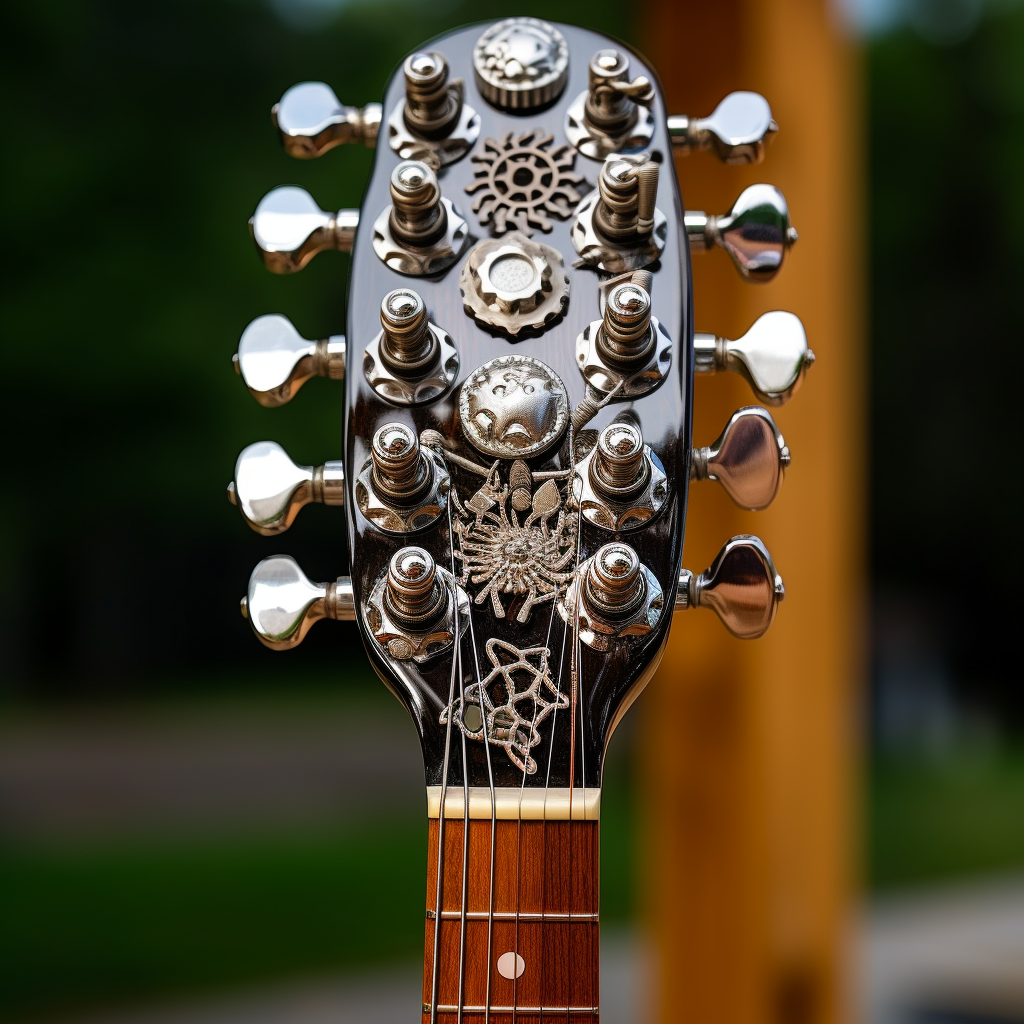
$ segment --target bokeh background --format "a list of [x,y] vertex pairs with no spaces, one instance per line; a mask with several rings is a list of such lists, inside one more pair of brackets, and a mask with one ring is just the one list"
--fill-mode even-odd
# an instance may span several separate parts
[[[298,181],[327,208],[358,206],[373,154],[355,147],[297,166],[280,151],[267,112],[294,81],[324,79],[347,103],[373,101],[401,58],[425,39],[461,23],[520,13],[584,24],[644,48],[650,22],[611,0],[552,0],[544,4],[331,0],[80,0],[9,7],[1,75],[10,110],[5,160],[9,254],[2,286],[6,381],[0,739],[0,1020],[148,1020],[149,1009],[309,983],[324,1006],[358,977],[415,977],[422,939],[422,784],[413,730],[366,666],[353,627],[317,628],[294,654],[275,659],[253,641],[236,605],[253,564],[270,551],[223,498],[236,453],[248,442],[272,436],[299,462],[316,463],[340,455],[340,396],[328,382],[312,382],[295,402],[270,414],[254,404],[230,367],[238,335],[256,314],[281,310],[311,339],[345,330],[347,257],[321,258],[294,279],[266,275],[253,253],[244,222],[271,185]],[[833,241],[865,288],[867,641],[857,729],[862,751],[854,858],[864,897],[868,965],[897,941],[905,893],[948,915],[949,948],[968,946],[987,905],[1003,912],[1004,949],[1024,951],[1024,688],[1020,685],[1015,396],[1020,375],[1019,240],[1024,232],[1024,5],[1014,0],[844,0],[833,8],[837,29],[857,41],[863,97],[864,263]],[[627,722],[612,761],[602,839],[603,923],[622,963],[642,962],[644,854],[635,841],[636,739]],[[348,566],[339,512],[310,507],[281,544],[314,578],[331,579]],[[923,1001],[914,1012],[933,1017],[996,1011]],[[298,1020],[282,1008],[239,1019]],[[1024,1021],[1024,996],[998,1013]]]

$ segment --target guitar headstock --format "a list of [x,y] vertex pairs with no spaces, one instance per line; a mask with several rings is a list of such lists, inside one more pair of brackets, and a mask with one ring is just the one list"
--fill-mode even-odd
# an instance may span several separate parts
[[733,93],[707,118],[668,115],[653,69],[625,46],[585,29],[521,18],[451,32],[406,58],[387,86],[383,104],[346,108],[322,82],[295,86],[273,110],[287,152],[313,158],[342,143],[377,145],[375,166],[360,210],[323,211],[306,192],[291,186],[270,191],[251,218],[252,236],[269,271],[295,272],[324,249],[352,252],[349,313],[346,336],[307,342],[279,315],[259,317],[243,334],[235,366],[259,402],[282,405],[313,375],[345,380],[343,460],[299,468],[272,441],[250,446],[240,455],[230,495],[255,531],[276,536],[310,500],[346,506],[352,576],[313,585],[285,555],[266,559],[254,571],[243,607],[262,642],[277,649],[293,647],[318,618],[355,619],[372,664],[416,721],[434,799],[449,785],[520,790],[520,798],[599,786],[605,746],[619,718],[657,668],[676,609],[710,606],[737,637],[757,637],[769,627],[784,590],[770,557],[757,537],[734,537],[704,574],[681,569],[689,482],[716,479],[744,508],[764,508],[777,495],[790,454],[768,411],[756,405],[737,411],[713,445],[693,447],[690,428],[694,375],[722,370],[742,372],[761,401],[779,405],[794,393],[813,358],[795,315],[767,313],[739,340],[694,333],[689,253],[720,246],[747,280],[766,283],[778,272],[795,237],[782,193],[767,184],[751,187],[720,217],[684,210],[672,158],[675,150],[708,149],[727,163],[758,162],[776,129],[766,102],[754,93]]

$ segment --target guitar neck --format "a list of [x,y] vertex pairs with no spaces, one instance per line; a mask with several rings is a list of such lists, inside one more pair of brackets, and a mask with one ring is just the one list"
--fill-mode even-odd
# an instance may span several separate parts
[[[491,818],[488,805],[487,817],[430,817],[429,825],[423,1002],[423,1024],[449,1024],[467,1017],[502,1024],[515,1020],[521,1024],[541,1024],[542,1014],[565,1014],[579,1024],[598,1024],[599,926],[599,837],[597,820],[587,820],[574,808],[573,820]],[[583,790],[575,791],[573,800],[583,804]]]

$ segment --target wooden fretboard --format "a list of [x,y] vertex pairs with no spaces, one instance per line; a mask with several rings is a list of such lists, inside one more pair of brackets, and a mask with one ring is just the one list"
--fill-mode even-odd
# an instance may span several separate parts
[[[497,820],[494,824],[492,888],[492,821],[476,819],[469,821],[469,841],[466,845],[463,819],[444,820],[439,957],[435,963],[439,820],[429,819],[426,929],[422,1023],[452,1024],[461,1019],[483,1022],[487,1015],[489,980],[489,1020],[495,1024],[513,1023],[534,1024],[568,1019],[577,1024],[598,1024],[599,929],[598,823],[594,821]],[[501,962],[506,974],[514,973],[516,952],[525,964],[517,980],[502,976],[498,960],[509,953]]]

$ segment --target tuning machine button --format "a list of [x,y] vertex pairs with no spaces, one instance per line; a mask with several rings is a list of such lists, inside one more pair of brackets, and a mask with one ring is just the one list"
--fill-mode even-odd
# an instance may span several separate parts
[[769,412],[757,405],[738,410],[730,419],[721,434],[712,445],[693,449],[690,467],[690,479],[694,481],[711,480],[718,482],[737,505],[753,511],[766,509],[777,496],[781,488],[785,472],[791,461],[789,449]]
[[615,421],[602,430],[593,449],[575,465],[574,497],[583,517],[596,526],[613,531],[632,530],[644,525],[659,512],[668,495],[667,477],[660,459],[644,441],[640,429],[630,421]]
[[660,165],[645,154],[635,156],[614,154],[605,159],[598,180],[598,187],[581,202],[571,226],[571,238],[583,264],[612,273],[640,269],[660,258],[668,232],[666,217],[656,206]]
[[435,400],[450,388],[458,373],[459,365],[458,352],[450,336],[442,329],[428,320],[426,308],[420,295],[411,289],[401,288],[388,293],[382,301],[380,318],[382,330],[367,346],[364,353],[364,373],[369,384],[382,398],[395,404],[410,405]]
[[272,120],[279,132],[283,147],[289,155],[302,159],[316,158],[338,145],[349,143],[361,143],[370,148],[375,147],[382,117],[382,106],[378,103],[371,103],[361,108],[343,105],[329,86],[321,82],[303,82],[288,89],[271,111]]
[[579,640],[593,649],[603,651],[631,636],[645,636],[655,628],[664,610],[664,594],[657,579],[630,545],[616,541],[603,546],[590,558],[581,563],[573,581],[558,605],[559,613],[566,623],[578,625]]
[[319,252],[332,249],[350,253],[359,219],[359,210],[344,209],[331,213],[321,210],[306,190],[293,186],[284,186],[273,189],[261,200],[249,223],[251,234],[265,266],[274,273],[285,274],[300,270]]
[[759,283],[771,281],[781,268],[788,251],[798,239],[797,231],[791,226],[787,203],[780,190],[768,184],[755,184],[742,192],[727,215],[711,215],[701,212],[685,212],[684,217],[686,230],[692,252],[703,252],[719,246],[728,253],[737,269],[746,280]]
[[374,433],[371,444],[371,457],[363,466],[356,481],[355,500],[362,515],[380,529],[389,533],[406,533],[427,527],[441,517],[447,506],[450,478],[442,456],[431,450],[421,447],[415,431],[403,422],[384,424]]
[[422,547],[408,546],[395,553],[386,572],[375,584],[366,606],[367,625],[374,638],[387,655],[399,661],[412,660],[421,663],[455,646],[457,605],[467,601],[450,572],[436,565],[430,553]]
[[643,75],[629,82],[629,60],[622,52],[608,47],[595,53],[588,66],[589,88],[575,99],[568,109],[565,122],[566,137],[584,155],[593,159],[603,159],[612,153],[633,153],[645,149],[653,136],[654,120],[649,108],[655,97],[654,85]]
[[278,314],[268,314],[257,318],[248,325],[241,337],[237,353],[232,358],[234,368],[258,402],[265,407],[276,407],[286,404],[306,381],[315,375],[341,381],[345,377],[346,343],[344,336],[334,336],[316,341],[309,341],[301,336],[287,318]]
[[740,639],[755,639],[763,636],[771,625],[779,604],[785,596],[783,581],[762,541],[755,536],[739,535],[727,542],[709,568],[699,575],[684,569],[680,576],[675,603],[675,610],[705,607],[713,609],[729,631]]
[[449,68],[444,55],[431,51],[414,53],[408,57],[403,66],[406,88],[406,98],[397,103],[388,120],[389,146],[404,159],[419,159],[436,169],[461,159],[472,147],[480,134],[481,120],[479,114],[465,102],[463,79],[449,80]]
[[422,160],[405,160],[392,171],[390,187],[392,202],[378,217],[374,225],[373,247],[379,258],[391,269],[399,273],[415,276],[437,273],[451,266],[460,256],[469,238],[468,225],[450,200],[442,196],[435,172]]
[[757,164],[763,160],[766,147],[778,130],[767,101],[758,92],[738,91],[726,96],[710,116],[703,118],[694,118],[684,115],[674,115],[667,118],[668,131],[674,148],[687,152],[694,150],[712,151],[723,163],[736,165]]
[[274,650],[287,650],[299,645],[312,625],[321,619],[328,618],[343,621],[355,621],[355,607],[350,577],[340,577],[333,583],[311,583],[294,560],[290,556],[278,555],[264,559],[257,565],[250,578],[247,595],[241,601],[241,612],[249,621],[258,639],[266,646]]
[[[577,364],[588,384],[600,395],[621,399],[639,396],[652,390],[664,379],[671,361],[672,342],[664,328],[652,313],[652,274],[647,271],[636,271],[608,290],[602,320],[593,321],[577,338],[576,349]],[[574,415],[574,423],[578,430],[584,421]]]
[[712,374],[721,369],[737,373],[746,379],[761,402],[774,406],[782,405],[798,390],[808,369],[815,361],[814,352],[808,348],[804,327],[796,315],[785,311],[772,311],[762,315],[741,338],[730,340],[712,334],[698,333],[694,334],[695,372],[702,374]]
[[296,465],[280,445],[270,440],[248,445],[240,454],[236,463],[234,478],[227,490],[229,501],[239,507],[243,516],[252,529],[265,536],[276,535],[288,530],[302,506],[312,503],[340,506],[344,504],[344,472],[342,461],[330,461],[318,467]]

